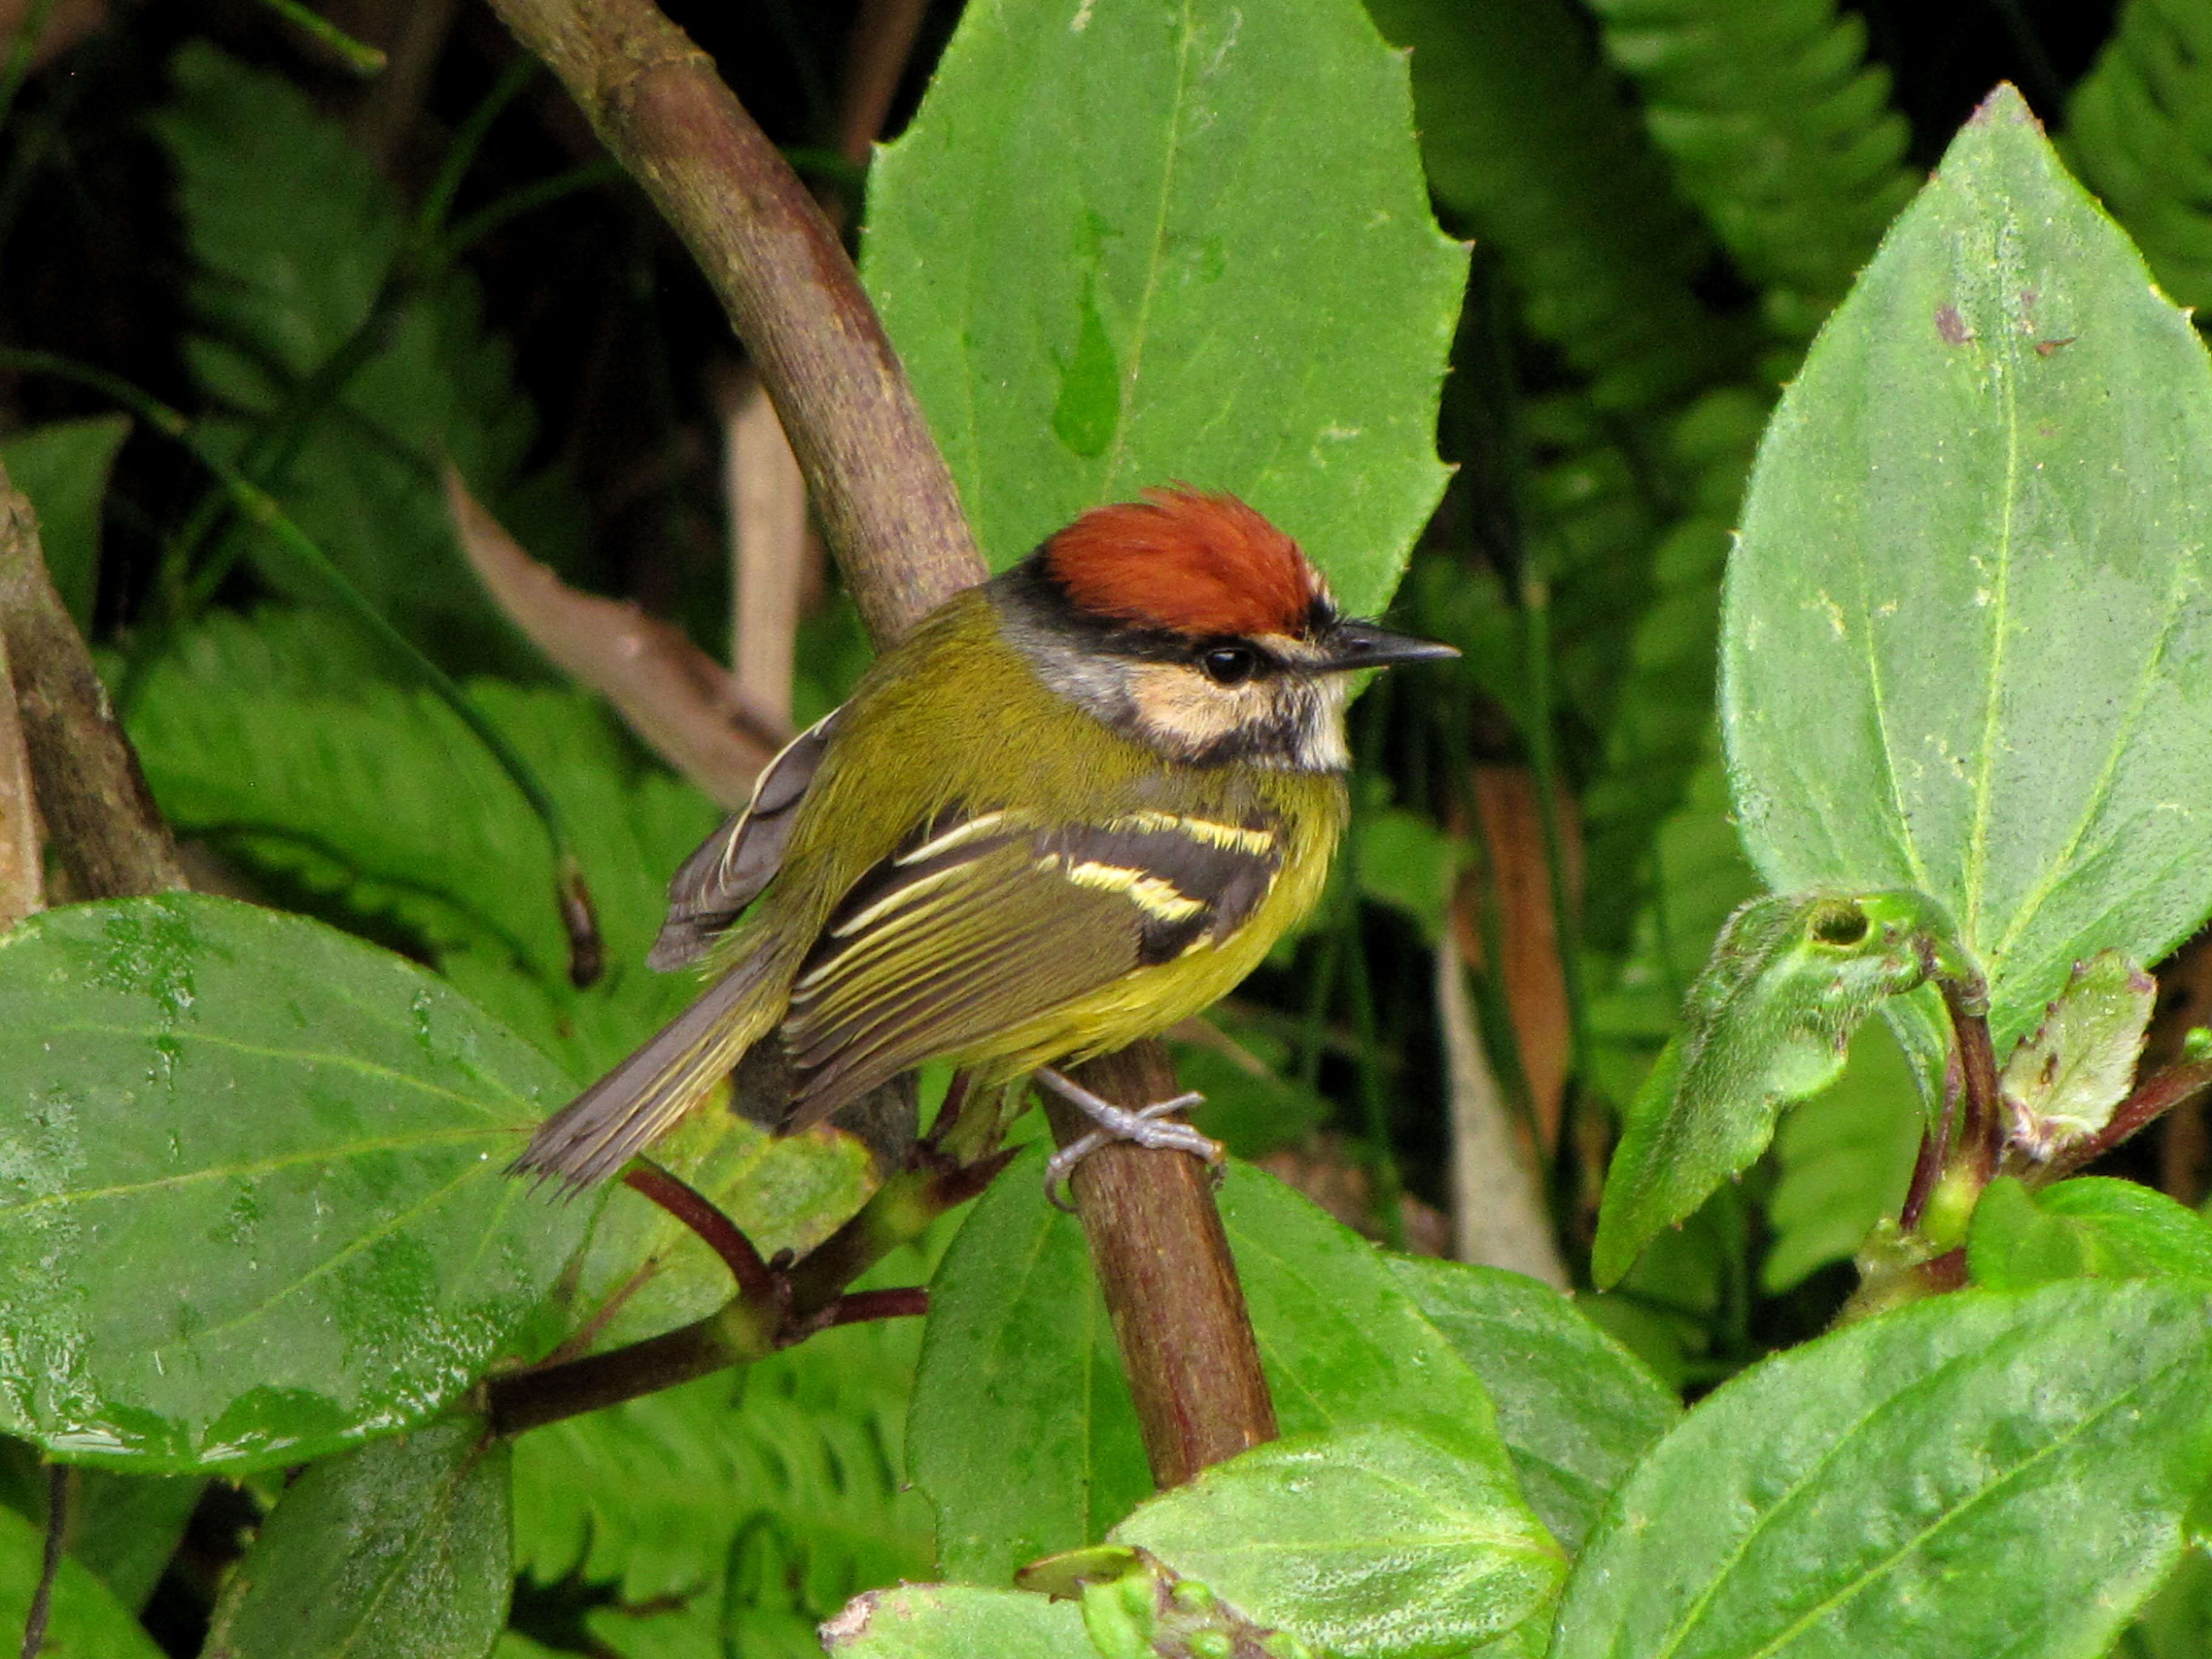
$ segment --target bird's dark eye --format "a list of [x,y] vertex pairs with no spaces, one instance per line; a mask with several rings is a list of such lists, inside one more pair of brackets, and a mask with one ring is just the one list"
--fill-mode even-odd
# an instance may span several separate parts
[[1207,678],[1218,685],[1231,686],[1240,684],[1250,678],[1257,665],[1257,654],[1249,647],[1239,646],[1226,646],[1206,650],[1200,659],[1200,666]]

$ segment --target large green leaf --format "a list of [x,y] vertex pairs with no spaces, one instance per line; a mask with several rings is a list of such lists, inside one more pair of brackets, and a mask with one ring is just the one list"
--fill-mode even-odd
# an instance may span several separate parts
[[1282,1433],[1286,1437],[1340,1433],[1378,1424],[1413,1429],[1504,1480],[1510,1478],[1511,1461],[1498,1431],[1497,1413],[1479,1377],[1401,1286],[1384,1253],[1273,1177],[1247,1165],[1232,1164],[1219,1195],[1222,1215],[1243,1288]]
[[1382,605],[1443,485],[1432,441],[1437,397],[1467,260],[1433,226],[1413,137],[1406,68],[1353,0],[1255,7],[1211,0],[1153,5],[981,0],[966,10],[915,123],[873,167],[864,269],[994,567],[1005,567],[1085,507],[1175,479],[1241,494],[1301,540],[1354,611]]
[[480,1419],[441,1422],[314,1465],[288,1489],[228,1582],[208,1638],[205,1659],[483,1659],[504,1625],[513,1585],[507,1445],[489,1440]]
[[2212,1357],[2204,1297],[2159,1286],[2074,1283],[2023,1295],[1969,1291],[1905,1308],[1763,1363],[1714,1393],[1648,1455],[1624,1485],[1577,1563],[1559,1613],[1555,1659],[1844,1659],[1878,1654],[1925,1659],[2095,1659],[2181,1556],[2185,1516],[2212,1472]]
[[[161,1653],[131,1612],[87,1568],[73,1559],[65,1558],[55,1583],[51,1606],[46,1651],[56,1659],[161,1659]],[[0,1640],[16,1651],[42,1568],[44,1531],[11,1510],[0,1507]]]
[[1202,1581],[1253,1620],[1288,1630],[1346,1659],[1443,1659],[1503,1633],[1534,1613],[1554,1594],[1565,1570],[1560,1548],[1522,1502],[1513,1481],[1447,1453],[1424,1437],[1389,1426],[1258,1446],[1144,1504],[1114,1532],[1115,1540],[1146,1548],[1180,1574]]
[[1040,1152],[1030,1152],[1002,1174],[972,1210],[936,1273],[909,1429],[914,1475],[937,1509],[941,1569],[950,1578],[1002,1586],[1028,1560],[1096,1541],[1152,1488],[1138,1423],[1079,1224],[1043,1200]]
[[210,897],[169,896],[50,910],[0,940],[0,1425],[66,1457],[157,1470],[293,1463],[428,1416],[498,1358],[547,1340],[532,1316],[589,1220],[590,1208],[535,1197],[502,1168],[568,1084],[546,1059],[414,965],[306,920]]
[[1577,1309],[1573,1301],[1538,1281],[1504,1270],[1410,1256],[1388,1258],[1397,1279],[1428,1319],[1478,1375],[1496,1406],[1500,1431],[1530,1504],[1570,1552],[1578,1548],[1607,1497],[1646,1449],[1681,1417],[1680,1401],[1650,1370]]
[[2018,94],[2001,88],[1970,122],[1814,346],[1763,443],[1727,584],[1723,709],[1739,816],[1752,856],[1775,888],[1910,886],[1941,900],[1990,974],[1999,1055],[2039,1017],[2076,962],[2106,946],[2153,962],[2212,908],[2212,862],[2202,856],[2212,803],[2212,592],[2202,550],[2212,540],[2212,501],[2202,486],[2212,441],[2212,371],[2186,317],[2160,296],[2130,245],[2063,170]]
[[9,483],[30,499],[39,518],[41,552],[53,583],[80,630],[89,634],[99,569],[100,523],[110,469],[131,425],[126,416],[112,415],[53,423],[9,435],[0,446],[0,462],[4,464]]

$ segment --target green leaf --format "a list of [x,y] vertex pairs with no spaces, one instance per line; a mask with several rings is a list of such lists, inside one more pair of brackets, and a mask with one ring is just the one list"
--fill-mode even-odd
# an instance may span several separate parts
[[994,568],[1006,567],[1085,508],[1176,479],[1240,494],[1301,540],[1352,611],[1385,603],[1445,480],[1433,443],[1438,390],[1466,272],[1466,253],[1435,229],[1418,162],[1405,61],[1385,46],[1355,0],[1259,8],[1202,0],[1172,8],[987,0],[966,9],[912,126],[872,164],[864,270]]
[[925,1583],[868,1593],[857,1598],[822,1631],[824,1652],[853,1659],[969,1659],[970,1656],[989,1656],[989,1659],[1094,1659],[1097,1652],[1085,1633],[1082,1617],[1074,1605],[1006,1590]]
[[2013,1049],[1999,1081],[2013,1139],[2032,1157],[2046,1160],[2057,1148],[2094,1134],[2108,1122],[2114,1109],[2130,1092],[2157,991],[2156,981],[2118,951],[2107,950],[2075,966],[2072,977],[2035,1032]]
[[1351,830],[1357,842],[1342,854],[1356,870],[1361,896],[1398,910],[1417,923],[1424,937],[1432,942],[1440,935],[1447,907],[1468,851],[1466,844],[1423,814],[1402,807],[1385,806],[1357,813]]
[[1514,1483],[1401,1428],[1377,1426],[1340,1436],[1275,1443],[1249,1450],[1144,1504],[1112,1534],[1115,1540],[1146,1547],[1182,1575],[1200,1579],[1254,1620],[1286,1629],[1347,1659],[1442,1659],[1507,1631],[1545,1604],[1565,1573],[1560,1549],[1522,1502]]
[[1637,1659],[1693,1653],[1713,1659],[1826,1659],[1891,1653],[1922,1659],[2089,1659],[2104,1652],[2181,1555],[2184,1518],[2212,1471],[2212,1359],[2204,1297],[2163,1286],[2073,1283],[2025,1295],[1968,1291],[1914,1304],[1765,1361],[1717,1390],[1646,1457],[1618,1493],[1571,1575],[1558,1623],[1554,1659]]
[[[133,1615],[82,1564],[64,1557],[52,1594],[46,1650],[55,1659],[161,1659],[161,1653]],[[10,1509],[0,1508],[0,1637],[11,1650],[16,1650],[43,1568],[44,1531]]]
[[10,1091],[0,1110],[0,1423],[64,1456],[151,1472],[295,1463],[429,1416],[501,1355],[531,1351],[553,1334],[531,1317],[578,1242],[590,1210],[534,1197],[502,1167],[568,1084],[550,1063],[413,964],[307,921],[212,897],[174,895],[45,912],[0,941],[0,1070]]
[[1480,1378],[1496,1407],[1499,1430],[1531,1506],[1571,1553],[1577,1549],[1606,1498],[1644,1450],[1681,1418],[1676,1397],[1645,1365],[1576,1309],[1573,1300],[1520,1273],[1421,1257],[1395,1256],[1387,1259],[1399,1283]]
[[0,460],[13,487],[29,498],[39,519],[41,551],[53,584],[81,632],[90,632],[100,562],[100,530],[109,474],[116,455],[130,429],[129,419],[118,414],[52,423],[14,434],[0,442]]
[[1295,1437],[1340,1433],[1380,1424],[1413,1430],[1504,1480],[1510,1478],[1511,1461],[1498,1434],[1497,1414],[1480,1380],[1401,1286],[1382,1252],[1273,1177],[1249,1166],[1231,1163],[1218,1197],[1283,1435]]
[[2161,1194],[2133,1182],[2102,1177],[2081,1177],[2033,1191],[2009,1176],[1986,1187],[1974,1212],[1968,1237],[1969,1265],[1974,1281],[1999,1289],[2024,1289],[2067,1277],[2160,1278],[2212,1291],[2212,1227],[2196,1213]]
[[2156,294],[2139,257],[2057,162],[2018,94],[2002,88],[1967,125],[1811,351],[1763,441],[1727,583],[1723,705],[1739,817],[1753,858],[1774,888],[1910,886],[1941,902],[1990,978],[1992,1030],[2000,1054],[2035,1023],[2078,961],[2107,947],[2149,963],[2193,930],[2212,906],[2212,863],[2201,856],[2212,807],[2212,750],[2200,738],[2212,712],[2212,586],[2202,550],[2212,537],[2203,458],[2212,450],[2212,370],[2187,319]]
[[1778,1176],[1765,1207],[1773,1241],[1760,1266],[1760,1284],[1771,1294],[1784,1292],[1828,1262],[1850,1260],[1877,1223],[1901,1209],[1926,1121],[1911,1070],[1886,1023],[1870,1019],[1853,1038],[1844,1073],[1833,1086],[1786,1114],[1773,1141]]
[[1656,1232],[1687,1217],[1723,1180],[1749,1166],[1766,1147],[1782,1107],[1824,1090],[1841,1073],[1851,1031],[1881,1000],[1923,984],[1935,954],[1948,954],[1948,921],[1917,894],[1894,891],[1848,898],[1830,895],[1776,896],[1749,902],[1731,917],[1685,1004],[1682,1030],[1668,1046],[1630,1108],[1624,1135],[1608,1171],[1591,1269],[1601,1286],[1616,1283]]
[[[142,1609],[175,1552],[206,1482],[190,1477],[130,1476],[101,1470],[73,1469],[70,1473],[67,1548],[70,1555],[88,1568],[127,1608]],[[46,1522],[50,1473],[33,1448],[21,1441],[0,1437],[0,1502],[41,1528]]]
[[976,1202],[934,1277],[909,1429],[913,1474],[937,1510],[939,1562],[947,1577],[990,1585],[1011,1584],[1016,1569],[1033,1559],[1096,1541],[1152,1487],[1137,1420],[1079,1223],[1046,1203],[1042,1188],[1042,1148],[1018,1158]]
[[442,1422],[314,1464],[288,1488],[225,1586],[208,1638],[209,1659],[483,1659],[506,1621],[513,1581],[507,1444],[489,1439],[481,1419]]
[[913,1320],[835,1328],[760,1363],[532,1431],[514,1445],[514,1510],[517,1562],[537,1584],[556,1584],[572,1577],[612,1588],[623,1602],[648,1608],[677,1599],[714,1611],[727,1582],[747,1565],[732,1554],[773,1546],[781,1593],[805,1620],[825,1619],[859,1589],[927,1575],[933,1557],[927,1504],[904,1485],[904,1419],[921,1334]]

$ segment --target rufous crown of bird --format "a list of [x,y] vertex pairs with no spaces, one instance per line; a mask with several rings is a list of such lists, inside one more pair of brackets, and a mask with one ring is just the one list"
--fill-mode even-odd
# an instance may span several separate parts
[[1319,897],[1347,814],[1345,711],[1355,671],[1457,654],[1344,615],[1296,542],[1237,497],[1176,486],[1086,512],[1011,569],[946,601],[878,659],[844,704],[792,742],[762,773],[750,801],[686,860],[672,881],[669,915],[648,961],[662,970],[703,964],[707,985],[693,1005],[542,1127],[514,1168],[581,1186],[612,1176],[710,1094],[757,1043],[780,1042],[790,1087],[781,1127],[802,1129],[926,1061],[947,1060],[1002,1097],[1027,1078],[1076,1105],[1097,1125],[1051,1161],[1048,1190],[1109,1139],[1181,1150],[1218,1164],[1222,1150],[1182,1117],[1194,1095],[1125,1109],[1086,1091],[1062,1069],[1165,1030],[1231,991]]

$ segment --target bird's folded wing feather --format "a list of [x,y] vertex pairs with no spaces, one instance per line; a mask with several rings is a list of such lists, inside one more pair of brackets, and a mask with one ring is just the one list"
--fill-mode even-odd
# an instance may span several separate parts
[[781,866],[801,805],[825,754],[841,710],[835,710],[794,738],[763,768],[746,808],[727,820],[685,860],[671,881],[667,916],[647,960],[653,969],[665,971],[696,963],[709,953],[716,938],[731,926],[763,890]]
[[943,814],[849,890],[795,977],[783,1034],[794,1073],[793,1127],[819,1120],[866,1090],[933,1056],[969,1054],[1139,969],[1159,964],[1231,933],[1264,898],[1281,863],[1279,835],[1267,822],[1228,823],[1160,811],[1133,813],[1105,824],[1042,825],[1010,811]]

